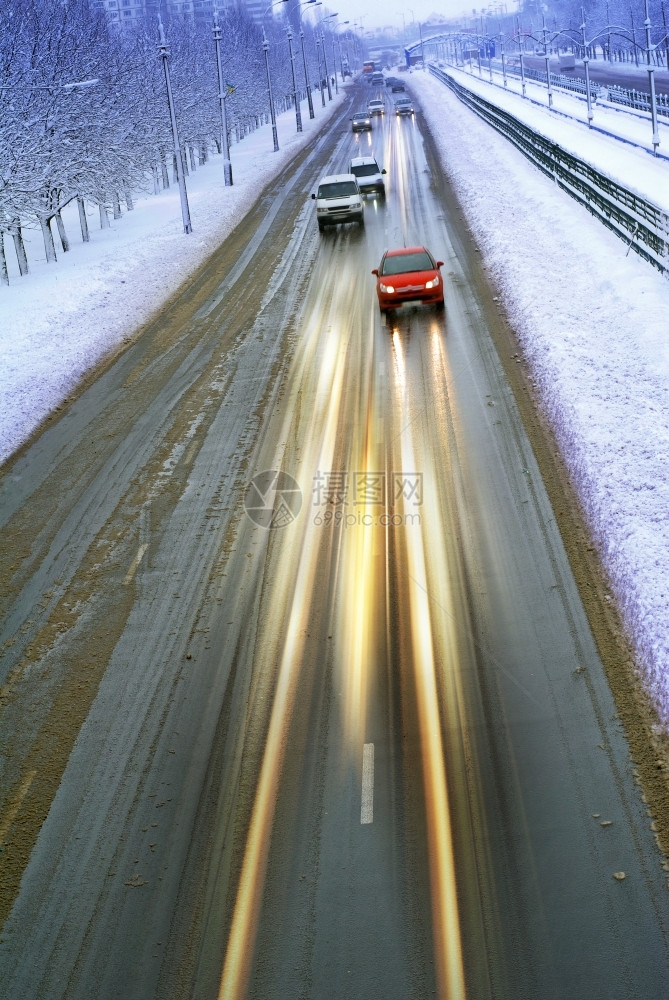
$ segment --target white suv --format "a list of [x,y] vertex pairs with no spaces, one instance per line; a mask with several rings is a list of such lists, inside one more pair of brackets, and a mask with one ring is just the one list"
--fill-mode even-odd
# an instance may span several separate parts
[[326,226],[349,222],[357,222],[364,227],[363,201],[358,181],[353,173],[333,175],[323,177],[320,182],[316,193],[311,195],[316,202],[316,210],[319,229],[322,232]]
[[374,157],[357,157],[350,160],[350,171],[357,179],[361,192],[372,192],[378,194],[381,198],[385,197],[385,186],[382,174],[386,175],[386,170],[380,168]]

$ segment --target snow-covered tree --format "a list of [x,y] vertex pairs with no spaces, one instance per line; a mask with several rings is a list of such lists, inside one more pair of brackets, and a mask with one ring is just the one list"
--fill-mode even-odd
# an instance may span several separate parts
[[[169,185],[174,153],[165,86],[158,51],[158,24],[148,19],[136,33],[115,31],[102,13],[91,9],[87,0],[16,0],[0,6],[0,148],[0,231],[13,241],[22,274],[28,269],[21,234],[26,225],[41,227],[47,261],[56,259],[56,235],[64,252],[70,246],[60,212],[74,198],[79,203],[82,239],[88,240],[85,201],[99,205],[101,225],[109,225],[108,212],[120,215],[122,203],[132,208],[132,192]],[[210,149],[220,147],[218,84],[211,24],[172,15],[165,23],[175,109],[186,170],[206,160]],[[230,89],[226,104],[230,134],[242,135],[270,117],[262,30],[239,9],[233,8],[221,19],[223,72]],[[270,19],[266,26],[272,84],[277,111],[287,106],[293,91],[285,23]],[[5,272],[0,252],[0,281]],[[94,80],[90,87],[71,86]]]

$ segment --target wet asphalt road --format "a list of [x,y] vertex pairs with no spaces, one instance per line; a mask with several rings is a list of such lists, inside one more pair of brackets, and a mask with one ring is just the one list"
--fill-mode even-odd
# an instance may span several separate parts
[[[0,981],[11,999],[350,998],[582,998],[660,1000],[667,997],[669,912],[665,877],[625,741],[541,478],[487,324],[491,303],[464,265],[464,229],[444,190],[419,119],[375,121],[373,133],[352,136],[347,114],[369,95],[362,89],[329,133],[292,167],[189,288],[3,476],[2,807],[0,813],[6,897],[17,895],[0,940]],[[385,247],[424,242],[445,263],[446,311],[407,306],[387,322],[379,317],[371,272]],[[373,152],[388,171],[386,200],[367,199],[364,224],[318,234],[310,195],[322,173],[345,170],[351,155]],[[261,495],[281,520],[271,529],[250,502],[249,484],[258,476]],[[36,838],[18,894],[10,888],[29,838]],[[291,477],[271,491],[271,469]]]

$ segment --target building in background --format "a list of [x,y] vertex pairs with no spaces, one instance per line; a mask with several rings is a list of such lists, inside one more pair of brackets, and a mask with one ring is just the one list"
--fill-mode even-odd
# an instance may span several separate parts
[[261,8],[260,17],[268,5],[263,5],[262,0],[89,0],[91,7],[105,12],[110,22],[121,28],[132,28],[140,23],[155,22],[159,14],[167,21],[170,15],[212,19],[215,11],[224,12],[233,7]]

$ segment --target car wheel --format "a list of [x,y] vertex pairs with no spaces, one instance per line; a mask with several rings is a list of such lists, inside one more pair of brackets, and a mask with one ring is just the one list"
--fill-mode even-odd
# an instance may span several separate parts
[[358,221],[359,221],[359,225],[363,228],[365,224],[364,215],[365,214],[361,214]]
[[320,221],[318,224],[319,232],[323,233],[325,228],[325,227]]
[[443,297],[441,300],[436,303],[436,309],[439,311],[443,311],[445,308],[445,302]]

